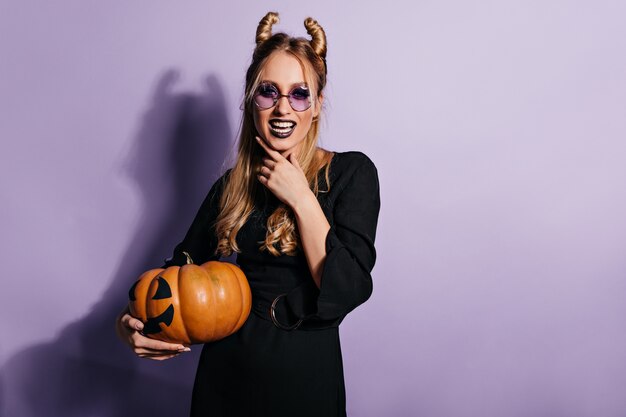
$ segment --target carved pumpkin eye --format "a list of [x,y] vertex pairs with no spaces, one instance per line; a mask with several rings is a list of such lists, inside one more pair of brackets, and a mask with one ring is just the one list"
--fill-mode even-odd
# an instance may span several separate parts
[[[173,320],[174,314],[174,307],[171,303],[163,313],[155,317],[149,317],[145,323],[142,332],[145,335],[153,334],[161,332],[162,330],[159,324],[163,322],[166,326],[170,326]],[[172,297],[172,292],[169,284],[163,277],[159,276],[157,278],[157,289],[154,295],[151,299],[156,300],[167,299]],[[131,302],[136,300],[135,291],[138,281],[129,289],[129,298]]]
[[[147,335],[161,332],[162,330],[158,323],[163,323],[167,326],[171,325],[174,315],[174,307],[171,303],[165,311],[156,317],[148,318],[147,322],[144,325],[143,333]],[[151,298],[154,300],[167,299],[172,297],[171,289],[167,281],[163,277],[159,276],[157,289],[154,296]]]
[[171,289],[168,283],[163,277],[159,276],[158,279],[158,284],[157,289],[154,296],[152,298],[153,300],[171,298],[172,294]]

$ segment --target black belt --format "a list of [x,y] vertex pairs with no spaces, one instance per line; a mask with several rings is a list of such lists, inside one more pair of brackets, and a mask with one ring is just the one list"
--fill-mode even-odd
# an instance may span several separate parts
[[338,327],[338,325],[314,319],[317,308],[317,298],[319,291],[315,286],[304,284],[287,292],[274,292],[255,289],[252,289],[252,310],[263,319],[270,321],[278,328],[284,330],[289,331],[298,329],[303,330],[319,330],[334,327]]

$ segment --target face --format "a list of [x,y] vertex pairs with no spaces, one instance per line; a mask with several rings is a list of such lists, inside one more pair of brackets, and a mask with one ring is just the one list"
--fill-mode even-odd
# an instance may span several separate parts
[[[279,98],[276,105],[262,111],[256,104],[252,104],[255,127],[260,137],[273,149],[279,152],[286,157],[292,152],[297,153],[311,126],[313,118],[318,116],[321,105],[321,97],[315,98],[311,97],[312,102],[311,107],[303,111],[295,111],[291,106],[287,97],[283,96]],[[261,82],[274,85],[280,94],[288,95],[296,86],[306,86],[304,73],[299,61],[288,53],[280,51],[272,54],[261,71]]]

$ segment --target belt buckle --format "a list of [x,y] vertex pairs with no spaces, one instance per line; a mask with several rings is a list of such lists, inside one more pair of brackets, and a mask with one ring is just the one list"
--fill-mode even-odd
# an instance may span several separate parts
[[279,295],[274,299],[270,308],[270,316],[275,326],[281,329],[289,331],[297,329],[303,321],[303,319],[299,319],[294,325],[290,326],[286,326],[280,323],[277,319],[275,313],[275,308],[277,303],[280,298],[287,295],[287,292]]

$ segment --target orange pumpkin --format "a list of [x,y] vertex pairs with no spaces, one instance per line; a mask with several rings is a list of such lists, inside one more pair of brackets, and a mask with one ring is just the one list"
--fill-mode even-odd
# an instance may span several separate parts
[[153,269],[143,273],[129,291],[129,307],[131,315],[141,320],[144,324],[143,334],[152,338],[174,343],[191,344],[206,343],[224,338],[240,329],[247,319],[251,309],[251,291],[247,280],[240,268],[233,264],[219,261],[210,261],[199,266],[194,264],[186,251],[187,265]]

